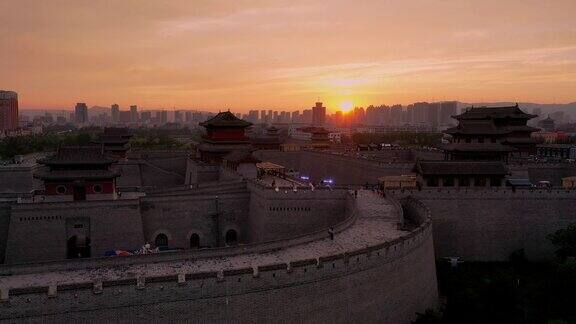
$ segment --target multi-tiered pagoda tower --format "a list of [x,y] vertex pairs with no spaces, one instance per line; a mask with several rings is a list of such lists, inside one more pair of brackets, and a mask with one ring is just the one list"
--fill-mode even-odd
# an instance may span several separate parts
[[219,112],[216,116],[206,121],[199,124],[206,128],[206,135],[203,136],[202,141],[198,148],[201,160],[210,163],[220,163],[223,157],[232,151],[247,150],[251,149],[250,141],[245,132],[246,128],[253,124],[237,117],[229,111]]
[[461,114],[452,117],[458,120],[458,126],[449,129],[444,132],[453,136],[451,143],[445,146],[445,160],[485,160],[508,161],[511,156],[521,157],[535,154],[537,141],[531,137],[531,133],[539,130],[527,125],[527,121],[537,116],[523,112],[516,103],[516,106],[498,107],[471,107]]
[[130,150],[130,140],[132,136],[128,128],[124,127],[105,127],[103,133],[99,139],[96,143],[99,144],[104,145],[104,151],[109,155],[121,159],[125,159],[128,151]]
[[36,177],[44,181],[44,195],[46,201],[70,201],[99,200],[116,199],[116,185],[115,181],[119,174],[111,169],[111,165],[117,161],[106,155],[102,145],[93,145],[95,146],[73,147],[62,147],[58,149],[54,156],[38,161],[49,169],[36,175]]

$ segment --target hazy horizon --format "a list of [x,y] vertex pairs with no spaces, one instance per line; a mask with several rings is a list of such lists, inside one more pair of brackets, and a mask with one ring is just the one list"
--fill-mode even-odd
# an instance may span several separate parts
[[0,88],[18,92],[22,109],[73,109],[75,102],[85,102],[90,106],[108,106],[115,102],[124,107],[134,104],[145,109],[182,108],[216,111],[228,108],[241,112],[261,108],[281,110],[310,108],[318,97],[332,112],[343,107],[398,103],[403,105],[418,101],[505,102],[569,103],[576,101],[576,25],[573,20],[576,4],[573,0],[562,0],[551,2],[514,0],[508,1],[449,1],[433,0],[411,1],[326,1],[322,2],[294,1],[167,1],[143,2],[134,0],[75,2],[57,0],[48,2],[6,0],[0,3],[0,20],[3,49],[0,55],[0,70],[4,72]]

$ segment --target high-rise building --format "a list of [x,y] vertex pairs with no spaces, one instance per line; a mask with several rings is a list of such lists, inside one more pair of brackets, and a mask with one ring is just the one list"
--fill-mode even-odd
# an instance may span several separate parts
[[52,113],[46,112],[45,111],[44,117],[44,121],[49,124],[53,123],[54,121],[54,117]]
[[403,122],[403,117],[402,119],[403,113],[403,109],[401,105],[393,105],[390,109],[390,116],[389,121],[390,119],[390,125],[397,126],[401,125]]
[[250,110],[247,116],[247,119],[249,122],[256,123],[258,122],[258,115],[259,111],[257,110]]
[[161,113],[160,118],[161,116],[160,121],[161,124],[166,124],[168,121],[168,112],[164,110],[162,110]]
[[131,123],[132,118],[131,116],[131,112],[129,111],[120,111],[119,119],[120,123],[124,124],[128,124]]
[[413,122],[413,106],[411,103],[409,106],[408,104],[402,112],[402,123],[405,124],[412,124]]
[[365,114],[365,124],[368,125],[373,126],[380,125],[380,111],[383,110],[378,108],[371,105],[367,107]]
[[426,102],[418,102],[413,104],[413,110],[412,108],[413,116],[413,123],[416,124],[423,124],[427,122],[427,111],[430,105]]
[[312,108],[312,124],[318,126],[324,125],[326,121],[326,107],[323,106],[322,102],[316,102],[315,106],[313,107]]
[[120,109],[118,104],[115,104],[111,105],[111,119],[112,123],[118,123],[119,121]]
[[0,132],[9,131],[17,129],[18,125],[18,100],[17,93],[12,91],[6,91],[0,90]]
[[263,123],[267,122],[266,111],[267,110],[261,110],[260,113],[260,121]]
[[289,123],[290,121],[290,113],[286,111],[281,111],[279,114],[278,118],[278,122],[283,123]]
[[441,103],[439,117],[439,123],[442,125],[447,125],[454,124],[455,120],[451,117],[456,115],[457,113],[457,102],[455,101],[446,101]]
[[364,125],[365,121],[365,112],[364,108],[360,107],[356,107],[353,111],[353,121],[355,124]]
[[431,103],[428,105],[427,114],[427,124],[435,127],[438,125],[439,117],[439,112],[441,107],[441,103]]
[[302,123],[309,124],[311,124],[313,119],[313,113],[312,109],[305,109],[303,110],[302,119]]
[[130,122],[133,123],[137,123],[139,119],[138,110],[136,105],[132,105],[131,107],[130,105]]
[[151,121],[152,117],[152,112],[150,111],[142,111],[141,116],[141,122],[144,123],[149,123]]
[[268,110],[267,119],[267,123],[272,123],[274,121],[273,118],[273,110]]
[[301,122],[301,118],[300,113],[299,111],[293,111],[291,115],[291,122],[294,123],[299,123]]
[[341,126],[341,125],[343,122],[343,112],[341,111],[336,111],[334,115],[334,117],[332,121],[336,126]]
[[182,123],[183,121],[183,116],[182,111],[178,110],[175,110],[174,113],[174,122],[177,123]]
[[564,112],[565,111],[556,111],[552,113],[551,112],[550,117],[558,124],[560,124],[566,122],[566,116]]
[[187,123],[191,123],[193,119],[192,118],[192,112],[190,111],[186,111],[185,114],[185,122]]
[[86,104],[87,103],[77,103],[75,107],[75,122],[78,124],[84,124],[88,122],[88,108]]

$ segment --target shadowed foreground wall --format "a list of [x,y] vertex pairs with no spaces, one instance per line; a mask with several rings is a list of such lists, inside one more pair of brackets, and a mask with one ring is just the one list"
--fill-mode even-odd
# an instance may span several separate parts
[[113,204],[109,201],[90,201],[70,202],[23,204],[13,205],[10,216],[6,247],[6,263],[21,263],[60,260],[66,258],[68,233],[67,220],[84,219],[88,222],[89,234],[93,256],[103,256],[107,250],[118,248],[127,248],[140,246],[144,240],[142,229],[142,218],[140,213],[138,200],[116,200]]
[[343,189],[330,190],[323,188],[312,191],[308,188],[300,188],[299,192],[294,192],[289,188],[284,188],[278,192],[262,187],[256,183],[249,184],[251,194],[250,199],[250,214],[248,220],[249,237],[251,241],[265,241],[285,238],[310,232],[323,228],[328,228],[331,224],[335,224],[345,219],[347,191]]
[[556,190],[512,190],[507,188],[493,189],[483,189],[471,188],[459,190],[446,188],[437,188],[418,191],[388,192],[397,195],[412,195],[422,202],[430,209],[434,226],[434,240],[437,257],[459,256],[467,260],[490,261],[506,261],[514,251],[523,249],[527,258],[534,260],[550,260],[554,258],[555,249],[545,236],[576,222],[576,191]]
[[0,320],[24,320],[58,322],[66,321],[99,322],[111,321],[136,322],[236,322],[247,323],[262,322],[303,323],[408,323],[415,318],[416,313],[437,305],[437,286],[435,270],[431,222],[427,221],[417,228],[398,239],[362,249],[315,259],[296,260],[289,263],[280,263],[250,268],[234,268],[218,272],[189,273],[185,275],[186,280],[179,283],[177,275],[161,277],[104,281],[101,286],[92,282],[46,287],[32,287],[3,291],[0,306]]

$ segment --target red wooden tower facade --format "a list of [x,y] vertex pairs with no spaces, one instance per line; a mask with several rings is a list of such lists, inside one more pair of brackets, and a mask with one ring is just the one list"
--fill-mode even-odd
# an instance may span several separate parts
[[206,134],[203,136],[202,141],[198,148],[201,160],[210,163],[217,163],[221,162],[223,157],[232,151],[243,150],[251,150],[250,140],[245,133],[246,128],[252,125],[251,123],[238,118],[229,111],[219,112],[216,116],[206,121],[199,124],[206,128]]

